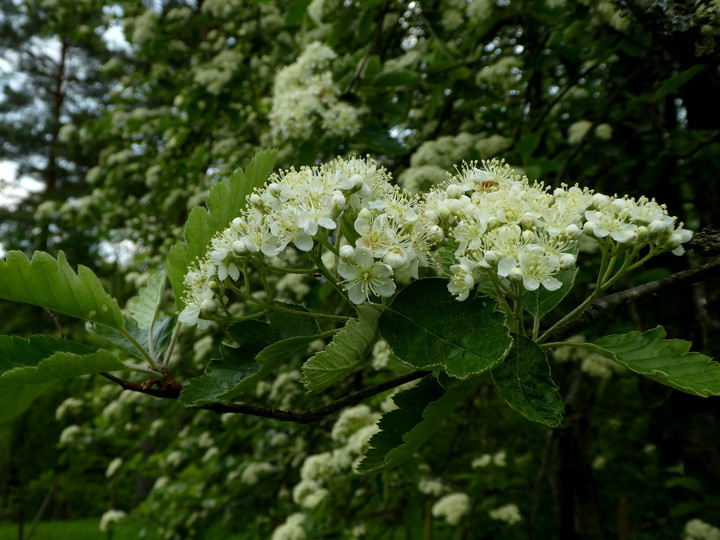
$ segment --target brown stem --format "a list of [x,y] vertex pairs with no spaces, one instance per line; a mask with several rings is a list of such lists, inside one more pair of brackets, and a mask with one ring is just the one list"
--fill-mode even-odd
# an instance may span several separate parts
[[[369,397],[399,386],[408,382],[425,377],[431,372],[418,370],[394,378],[387,381],[370,386],[318,408],[302,411],[296,411],[268,408],[239,403],[212,403],[196,407],[218,413],[231,413],[244,414],[304,424],[310,423],[332,414],[348,406],[354,405]],[[165,399],[178,399],[182,390],[173,385],[157,388],[153,388],[122,380],[108,373],[100,373],[106,378],[119,385],[126,390],[142,393]]]

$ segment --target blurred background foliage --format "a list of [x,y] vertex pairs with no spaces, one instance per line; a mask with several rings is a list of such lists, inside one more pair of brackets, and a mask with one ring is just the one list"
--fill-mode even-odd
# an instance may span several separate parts
[[[416,191],[438,182],[464,160],[499,157],[550,185],[576,182],[604,192],[655,197],[695,230],[713,228],[720,205],[720,106],[720,2],[700,0],[443,0],[406,2],[369,0],[157,0],[118,2],[95,0],[0,0],[0,158],[17,164],[17,177],[1,179],[7,189],[22,176],[32,191],[0,207],[0,241],[5,249],[65,251],[70,261],[92,267],[123,305],[178,239],[190,208],[202,203],[210,186],[246,164],[260,147],[278,147],[281,167],[313,164],[351,153],[373,155],[405,188]],[[720,526],[720,416],[716,398],[701,400],[610,369],[578,353],[559,358],[553,369],[569,408],[563,428],[551,431],[528,423],[508,409],[488,387],[467,400],[413,462],[377,476],[358,477],[349,466],[358,455],[356,436],[389,406],[387,395],[310,426],[184,409],[178,404],[126,392],[98,378],[74,381],[46,396],[20,418],[0,427],[0,514],[7,523],[98,517],[111,508],[127,512],[139,530],[169,538],[277,538],[700,538],[698,520]],[[670,337],[693,339],[695,350],[719,357],[718,279],[640,301],[587,331],[586,336],[665,325]],[[303,410],[327,398],[303,396],[296,358],[274,378],[257,385],[256,403]],[[80,332],[69,319],[56,320],[42,310],[2,303],[1,333]],[[177,378],[196,375],[222,336],[186,331],[175,358]],[[704,254],[691,252],[683,258],[667,257],[621,286],[635,285],[702,263]],[[335,391],[336,395],[399,372],[380,346],[368,361],[368,370]],[[301,283],[287,284],[288,300],[322,303],[323,294]],[[469,509],[457,519],[443,510],[443,497],[466,493]],[[321,45],[332,51],[315,64],[306,59]],[[589,268],[577,281],[593,279]]]

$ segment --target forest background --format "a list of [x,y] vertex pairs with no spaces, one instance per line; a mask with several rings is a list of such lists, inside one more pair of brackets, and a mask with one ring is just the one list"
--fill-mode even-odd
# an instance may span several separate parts
[[[210,188],[250,162],[260,148],[277,147],[277,167],[312,165],[351,154],[372,156],[412,192],[439,183],[462,162],[497,157],[552,186],[577,183],[603,192],[655,197],[697,234],[684,257],[662,256],[653,267],[615,285],[620,291],[712,262],[718,250],[711,242],[720,196],[717,186],[720,149],[720,3],[716,1],[451,0],[398,2],[372,0],[202,1],[111,2],[96,0],[0,1],[0,159],[17,163],[17,177],[32,178],[40,188],[0,208],[0,241],[5,250],[64,252],[72,263],[89,266],[122,306],[163,262],[193,207],[203,204]],[[442,430],[401,466],[375,475],[359,476],[349,466],[320,471],[323,462],[343,451],[357,458],[357,439],[387,407],[388,393],[308,425],[182,407],[178,402],[127,391],[98,375],[57,384],[22,415],[0,426],[0,500],[3,519],[11,523],[106,516],[105,528],[113,517],[167,538],[509,538],[689,538],[706,524],[720,525],[720,416],[715,398],[696,398],[629,374],[577,350],[552,364],[567,409],[560,429],[531,424],[508,408],[490,386],[481,387],[444,421]],[[670,336],[693,340],[693,349],[717,359],[720,346],[719,280],[706,272],[703,283],[668,286],[601,319],[584,331],[584,338],[663,325]],[[1,304],[0,334],[81,336],[83,326],[35,307]],[[255,401],[267,407],[309,409],[324,399],[303,394],[299,366],[290,364],[256,386]],[[209,362],[223,330],[186,328],[178,339],[175,377],[190,378]],[[337,396],[403,370],[383,347],[375,347],[363,371],[336,391]],[[287,300],[297,303],[322,301],[324,292],[302,276],[281,285]],[[332,51],[316,64],[307,59],[322,46]],[[581,267],[576,284],[593,280],[592,268]],[[162,310],[175,314],[169,297]]]

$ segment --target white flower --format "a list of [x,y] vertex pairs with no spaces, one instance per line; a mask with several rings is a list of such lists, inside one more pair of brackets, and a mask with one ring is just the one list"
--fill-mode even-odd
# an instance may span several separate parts
[[635,232],[638,227],[634,224],[626,222],[615,215],[606,212],[596,211],[586,211],[585,216],[587,220],[584,226],[584,230],[589,234],[593,235],[598,238],[604,238],[609,235],[614,240],[619,243],[625,243],[631,240],[635,236]]
[[393,272],[390,266],[375,260],[370,250],[361,246],[356,248],[352,257],[344,259],[338,264],[338,271],[343,278],[349,298],[353,303],[358,304],[368,300],[370,294],[387,297],[392,296],[396,290],[396,286],[392,279]]

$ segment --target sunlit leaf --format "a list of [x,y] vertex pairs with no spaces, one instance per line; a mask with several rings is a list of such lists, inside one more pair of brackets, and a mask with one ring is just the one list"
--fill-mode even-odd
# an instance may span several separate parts
[[123,328],[123,318],[116,300],[105,291],[99,280],[91,270],[81,265],[76,274],[67,262],[64,254],[61,251],[56,259],[44,252],[35,252],[31,261],[20,251],[9,251],[5,261],[0,260],[0,298],[39,306],[68,315],[118,328]]
[[358,310],[358,320],[351,319],[343,329],[334,336],[332,342],[305,363],[302,368],[305,387],[311,392],[317,392],[325,389],[350,374],[362,360],[366,358],[377,338],[378,333],[377,326],[380,311],[369,305],[359,305]]
[[715,396],[720,395],[720,364],[704,354],[689,351],[692,344],[688,341],[663,339],[666,333],[663,327],[657,327],[642,333],[636,331],[625,334],[605,336],[588,345],[594,351],[617,362],[631,370],[663,384],[684,392],[702,397]]

